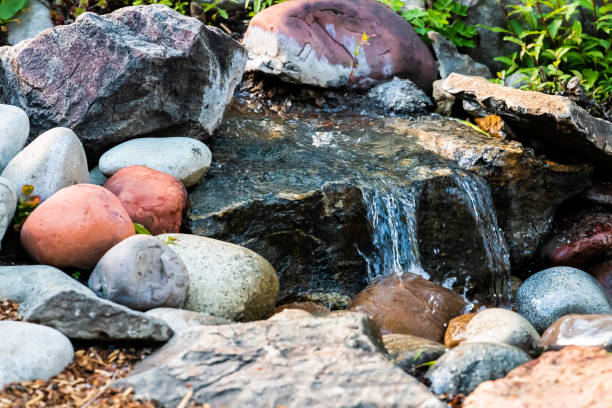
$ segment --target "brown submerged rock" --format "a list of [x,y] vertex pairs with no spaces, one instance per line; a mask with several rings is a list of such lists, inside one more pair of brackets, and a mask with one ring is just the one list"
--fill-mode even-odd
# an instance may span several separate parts
[[35,209],[25,222],[21,234],[21,243],[36,262],[60,267],[92,268],[109,249],[124,239],[134,234],[134,227],[128,214],[119,201],[111,192],[99,186],[88,184],[78,184],[60,190]]
[[455,292],[430,282],[416,275],[407,273],[401,276],[394,274],[373,283],[356,296],[348,309],[363,313],[371,317],[379,326],[383,334],[390,333],[407,334],[435,341],[440,341],[444,334],[445,327],[449,320],[461,313],[466,306],[464,299]]
[[586,315],[572,314],[561,317],[556,321],[543,333],[542,338],[543,345],[549,349],[558,349],[568,345],[585,346],[601,346],[609,349],[612,348],[612,315],[600,314]]
[[542,249],[543,255],[556,265],[560,265],[580,267],[588,262],[612,249],[612,213],[600,211],[589,211],[570,218],[563,221],[549,240]]
[[[275,5],[256,15],[250,22],[243,43],[250,50],[247,70],[279,75],[287,81],[325,87],[350,86],[360,88],[368,88],[380,81],[394,76],[407,77],[427,92],[432,92],[432,83],[437,77],[437,66],[431,53],[409,23],[384,5],[370,0],[296,0]],[[369,37],[366,43],[361,40],[364,33]]]
[[405,371],[409,373],[414,373],[415,369],[427,363],[435,360],[442,355],[446,351],[446,347],[441,343],[414,336],[402,334],[386,334],[381,336],[391,362]]
[[591,274],[602,286],[608,295],[612,298],[612,260],[610,260],[587,268],[587,272]]
[[605,349],[597,347],[586,347],[570,346],[558,351],[546,352],[540,357],[514,369],[504,378],[494,381],[488,381],[480,384],[464,402],[463,408],[489,408],[493,407],[514,408],[609,408],[612,391],[612,357]]
[[449,348],[453,348],[462,342],[465,338],[465,331],[467,325],[476,314],[477,313],[468,313],[463,315],[458,316],[450,320],[444,336],[444,345]]
[[305,311],[313,315],[326,315],[331,312],[329,308],[319,303],[314,302],[310,301],[302,301],[298,302],[294,302],[278,306],[273,313],[277,314],[287,309],[296,309]]
[[107,181],[104,186],[118,197],[134,222],[141,224],[145,227],[154,235],[165,233],[180,233],[183,213],[189,206],[189,199],[186,189],[180,180],[167,174],[142,166],[130,166],[120,170]]

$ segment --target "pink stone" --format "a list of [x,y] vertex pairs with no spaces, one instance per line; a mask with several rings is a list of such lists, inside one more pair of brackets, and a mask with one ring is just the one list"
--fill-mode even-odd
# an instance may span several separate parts
[[32,212],[24,224],[20,235],[21,243],[35,261],[59,267],[93,268],[106,251],[116,244],[135,233],[133,224],[128,214],[116,197],[103,187],[89,184],[77,184],[60,190],[51,196]]
[[189,207],[189,198],[185,187],[179,179],[165,173],[154,170],[144,166],[130,166],[120,170],[107,181],[104,187],[116,195],[134,222],[141,224],[154,235],[165,233],[176,233],[180,232],[183,214]]

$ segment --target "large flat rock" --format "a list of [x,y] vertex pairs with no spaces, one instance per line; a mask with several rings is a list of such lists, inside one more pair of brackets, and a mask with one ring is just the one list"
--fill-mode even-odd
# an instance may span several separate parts
[[320,407],[357,407],[374,406],[416,408],[442,408],[446,406],[416,380],[388,361],[381,352],[382,343],[379,333],[365,316],[354,313],[335,314],[322,318],[310,317],[292,318],[289,310],[271,320],[241,324],[196,327],[182,331],[160,350],[136,366],[129,376],[112,384],[124,388],[133,387],[137,397],[147,400],[156,399],[165,407],[176,407],[188,392],[193,391],[192,401],[213,406]]

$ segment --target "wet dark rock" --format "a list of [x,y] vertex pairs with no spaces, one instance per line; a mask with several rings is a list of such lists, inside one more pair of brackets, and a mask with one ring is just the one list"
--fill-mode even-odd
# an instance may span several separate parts
[[542,248],[542,254],[553,264],[579,267],[593,261],[612,250],[612,213],[602,211],[592,210],[568,218],[562,221],[552,236]]
[[417,275],[407,273],[401,276],[391,275],[374,282],[356,296],[349,307],[350,310],[365,314],[372,318],[378,325],[382,333],[408,334],[439,342],[443,337],[447,323],[454,317],[458,316],[467,306],[465,301],[461,296],[450,290],[430,282]]
[[423,367],[424,364],[436,360],[447,350],[443,344],[419,337],[405,334],[384,334],[382,338],[390,360],[394,364],[410,374],[414,374],[418,368]]
[[387,191],[391,186],[405,190],[415,188],[420,191],[417,215],[419,245],[423,267],[437,284],[458,275],[461,286],[466,275],[472,276],[471,288],[487,294],[491,278],[481,238],[466,204],[465,194],[457,187],[455,176],[466,175],[461,169],[474,171],[489,181],[499,222],[510,248],[513,262],[524,261],[532,256],[551,227],[554,211],[561,202],[580,191],[589,179],[589,169],[547,163],[534,157],[518,143],[490,138],[457,121],[433,116],[414,119],[361,117],[320,114],[305,117],[296,113],[285,119],[277,116],[233,113],[221,127],[214,145],[215,164],[208,171],[206,180],[189,194],[194,207],[187,223],[193,233],[235,243],[253,250],[270,261],[278,273],[281,285],[279,303],[303,300],[317,301],[333,307],[346,307],[350,299],[366,286],[368,265],[363,258],[374,252],[363,191]]
[[419,88],[410,80],[395,77],[391,80],[380,84],[368,91],[367,98],[371,100],[375,104],[377,108],[385,114],[403,115],[425,113],[432,110],[433,103],[427,94]]
[[487,66],[475,61],[468,55],[459,53],[457,49],[452,43],[437,32],[430,30],[427,34],[436,55],[440,77],[443,79],[447,77],[453,72],[466,75],[480,76],[486,78],[492,78],[491,72]]
[[584,314],[572,314],[561,317],[557,320],[543,333],[542,338],[543,345],[549,349],[558,349],[569,345],[584,346],[598,346],[605,347],[609,350],[612,349],[612,315],[600,314],[582,315]]
[[567,407],[576,408],[609,408],[612,389],[612,358],[604,349],[597,347],[584,347],[570,346],[558,351],[547,352],[540,357],[511,371],[505,378],[481,384],[464,402],[463,408],[489,408],[493,407],[514,408],[528,407],[533,408]]
[[445,332],[444,339],[444,343],[447,348],[452,348],[460,344],[465,338],[465,332],[467,324],[469,323],[476,314],[477,313],[467,313],[454,318],[449,321]]
[[[437,70],[433,56],[408,22],[384,5],[370,0],[296,0],[275,5],[258,14],[251,20],[243,42],[249,51],[248,71],[257,71],[277,75],[287,81],[324,87],[341,87],[370,88],[378,82],[396,76],[409,78],[427,93],[431,92],[431,84],[437,77]],[[367,43],[361,42],[364,31],[368,37]]]
[[587,272],[591,274],[600,284],[604,289],[610,298],[612,298],[612,261],[609,260],[602,263],[591,266],[587,268]]
[[55,27],[42,33],[35,38],[0,50],[0,102],[19,106],[25,110],[31,121],[31,135],[35,136],[52,127],[63,126],[73,129],[82,141],[89,157],[97,157],[109,148],[130,138],[163,131],[164,135],[189,131],[199,138],[208,137],[220,123],[225,107],[242,75],[246,61],[246,52],[241,46],[220,30],[206,26],[196,19],[186,17],[163,5],[124,7],[103,17],[89,12],[82,14],[73,24]]
[[612,183],[596,183],[589,189],[584,194],[585,198],[594,204],[603,206],[612,207]]
[[450,350],[440,357],[426,375],[427,379],[431,381],[431,390],[437,394],[470,394],[481,382],[502,378],[510,371],[516,367],[527,362],[531,359],[523,350],[505,344],[495,343],[466,342]]
[[553,159],[570,159],[579,163],[591,163],[604,171],[612,168],[612,123],[592,116],[568,98],[560,96],[520,90],[492,83],[483,78],[452,74],[441,83],[441,89],[456,97],[456,102],[467,101],[479,106],[489,114],[496,114],[506,121],[521,141],[527,144],[540,145],[542,150]]
[[250,406],[342,407],[375,406],[417,408],[442,408],[446,406],[416,380],[388,362],[381,352],[382,343],[379,334],[367,318],[356,313],[343,313],[320,318],[312,317],[277,319],[249,323],[214,326],[202,326],[182,331],[156,353],[137,365],[128,377],[115,382],[113,386],[122,388],[133,387],[136,397],[147,400],[154,399],[159,401],[163,407],[175,408],[189,391],[194,391],[190,401],[213,406]]
[[611,300],[595,279],[585,272],[571,267],[554,267],[539,272],[528,278],[518,290],[517,297],[518,312],[526,318],[541,333],[559,318],[569,314],[607,314],[612,313],[612,305]]

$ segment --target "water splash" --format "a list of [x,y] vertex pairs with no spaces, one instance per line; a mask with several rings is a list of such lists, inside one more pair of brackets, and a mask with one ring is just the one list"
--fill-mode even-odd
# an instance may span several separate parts
[[367,216],[372,229],[374,253],[365,258],[367,263],[369,280],[394,273],[400,274],[406,272],[414,273],[427,279],[431,276],[421,267],[419,248],[417,238],[417,208],[421,190],[420,186],[414,185],[406,188],[390,187],[379,190],[363,190],[363,198],[367,211]]
[[490,273],[490,292],[493,297],[491,301],[497,306],[510,306],[510,257],[508,248],[502,232],[498,225],[489,187],[481,178],[461,173],[456,173],[451,177],[462,192],[482,240]]

